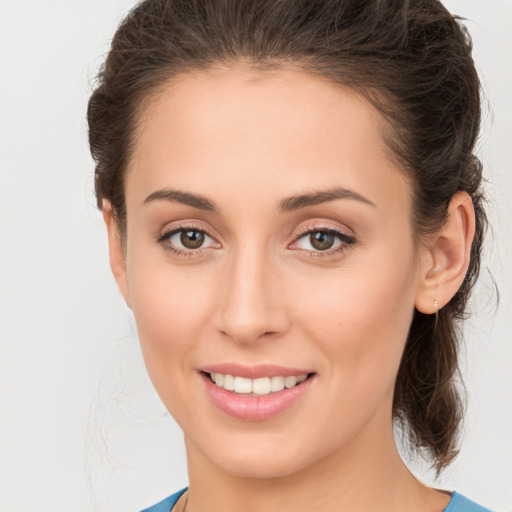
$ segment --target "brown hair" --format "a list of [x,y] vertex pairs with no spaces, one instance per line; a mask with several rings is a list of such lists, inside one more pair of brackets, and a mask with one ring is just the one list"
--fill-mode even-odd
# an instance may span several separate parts
[[389,122],[384,140],[413,185],[413,220],[418,236],[438,229],[445,220],[448,203],[457,191],[466,191],[472,198],[476,214],[476,234],[473,242],[469,270],[462,285],[452,300],[439,311],[438,317],[415,312],[396,381],[393,410],[394,418],[401,422],[413,446],[429,453],[438,472],[454,458],[463,408],[456,382],[458,371],[459,320],[463,318],[470,293],[479,272],[481,247],[487,222],[483,204],[481,164],[473,152],[480,125],[480,85],[471,55],[472,45],[465,27],[436,0],[146,0],[137,5],[119,26],[89,102],[88,113],[90,147],[96,166],[96,193],[99,208],[104,199],[110,201],[122,232],[125,228],[125,207],[123,178],[134,142],[138,116],[143,101],[153,96],[161,86],[177,75],[192,70],[207,70],[217,64],[231,65],[243,60],[254,69],[277,69],[296,65],[305,72],[354,89],[367,97]]

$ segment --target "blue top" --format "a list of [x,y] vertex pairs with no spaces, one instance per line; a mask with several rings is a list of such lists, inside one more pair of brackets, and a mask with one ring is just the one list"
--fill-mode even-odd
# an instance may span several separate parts
[[[443,512],[491,512],[490,510],[480,506],[467,498],[456,492],[452,492],[450,502]],[[170,512],[173,507],[180,497],[188,488],[184,488],[160,502],[151,507],[150,507],[140,512]]]

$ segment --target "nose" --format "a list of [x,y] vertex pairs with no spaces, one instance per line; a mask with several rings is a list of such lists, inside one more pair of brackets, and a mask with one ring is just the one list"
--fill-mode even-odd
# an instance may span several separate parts
[[246,345],[255,343],[259,338],[269,334],[277,335],[282,334],[288,327],[288,317],[283,300],[283,292],[278,274],[278,270],[269,257],[264,255],[264,250],[257,251],[246,245],[235,252],[228,259],[221,277],[222,282],[218,298],[219,328],[221,332],[237,343]]

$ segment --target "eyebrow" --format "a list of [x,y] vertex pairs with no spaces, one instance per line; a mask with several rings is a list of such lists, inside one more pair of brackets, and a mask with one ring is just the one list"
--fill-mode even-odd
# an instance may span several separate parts
[[204,196],[178,190],[168,189],[161,189],[152,193],[144,200],[144,204],[159,200],[164,200],[183,204],[202,210],[214,213],[219,213],[220,211],[214,202]]
[[[338,199],[345,199],[358,201],[376,208],[376,205],[368,199],[352,190],[342,187],[336,187],[336,188],[304,194],[295,195],[281,200],[278,206],[278,211],[284,213]],[[202,195],[187,192],[173,189],[162,189],[151,193],[144,201],[144,205],[154,201],[162,200],[184,204],[201,210],[213,213],[220,213],[220,210],[213,201]]]
[[376,208],[376,205],[368,199],[352,190],[342,187],[337,187],[332,189],[304,194],[296,195],[283,200],[279,204],[279,212],[287,212],[314,205],[338,199],[346,199],[358,201]]

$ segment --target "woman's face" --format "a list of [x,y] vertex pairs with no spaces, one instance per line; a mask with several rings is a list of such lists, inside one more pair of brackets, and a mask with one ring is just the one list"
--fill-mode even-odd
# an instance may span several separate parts
[[[125,262],[126,275],[117,280],[135,315],[144,360],[157,393],[184,431],[189,454],[231,474],[262,477],[289,475],[328,458],[375,452],[392,435],[391,416],[394,383],[414,309],[419,277],[411,223],[411,191],[406,179],[391,160],[381,139],[382,119],[375,109],[359,95],[294,70],[252,73],[241,67],[186,74],[167,88],[142,113],[139,135],[126,177],[127,226]],[[220,382],[214,385],[208,373],[231,375]],[[293,378],[306,374],[309,378],[292,388]]]

